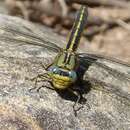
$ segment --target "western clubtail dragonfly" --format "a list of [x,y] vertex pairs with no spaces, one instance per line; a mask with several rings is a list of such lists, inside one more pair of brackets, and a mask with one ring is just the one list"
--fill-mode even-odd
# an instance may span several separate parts
[[[42,79],[44,81],[48,81],[54,89],[62,90],[66,89],[78,96],[78,98],[77,103],[80,100],[82,95],[79,93],[72,87],[79,78],[81,76],[78,69],[82,65],[86,68],[87,68],[92,65],[90,64],[95,64],[107,70],[109,70],[109,72],[115,76],[119,76],[121,79],[122,75],[125,75],[126,79],[130,81],[130,76],[129,74],[125,74],[122,72],[118,72],[112,68],[100,62],[98,62],[98,60],[103,59],[107,61],[108,61],[120,64],[124,64],[129,67],[130,67],[130,66],[124,63],[120,63],[120,61],[95,54],[85,53],[76,53],[83,30],[85,28],[88,15],[87,9],[85,6],[81,6],[80,10],[78,11],[76,19],[71,32],[70,35],[69,40],[65,49],[60,48],[60,47],[53,43],[48,42],[39,35],[36,35],[32,33],[23,32],[18,30],[14,28],[9,27],[8,25],[2,26],[0,26],[0,30],[4,30],[7,32],[13,33],[18,35],[22,37],[19,38],[9,37],[5,35],[1,38],[11,41],[13,41],[30,44],[43,47],[58,53],[58,54],[52,63],[48,66],[47,67],[43,66],[43,67],[46,71],[46,73],[38,75],[38,76],[32,79],[36,81],[35,84],[36,85],[38,81],[38,79]],[[28,38],[28,40],[23,38]],[[75,103],[74,106],[75,108]]]

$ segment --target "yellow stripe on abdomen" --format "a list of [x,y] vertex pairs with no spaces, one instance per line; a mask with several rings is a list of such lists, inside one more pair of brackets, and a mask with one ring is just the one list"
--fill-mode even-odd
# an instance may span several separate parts
[[78,14],[73,27],[71,33],[69,40],[67,45],[66,50],[75,51],[76,51],[77,48],[81,37],[81,35],[86,24],[87,16],[88,15],[87,10],[85,6],[82,6],[78,13]]

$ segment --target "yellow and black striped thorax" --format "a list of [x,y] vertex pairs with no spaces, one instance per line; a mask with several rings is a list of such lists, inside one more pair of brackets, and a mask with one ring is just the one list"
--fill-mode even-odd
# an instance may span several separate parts
[[56,57],[54,65],[58,66],[58,67],[66,69],[70,71],[70,70],[74,70],[76,68],[77,64],[77,57],[74,52],[64,51],[62,52]]

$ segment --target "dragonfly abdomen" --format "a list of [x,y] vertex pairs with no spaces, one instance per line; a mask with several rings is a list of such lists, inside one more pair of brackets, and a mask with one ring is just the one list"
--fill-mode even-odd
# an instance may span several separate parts
[[75,22],[72,29],[68,43],[66,47],[66,50],[75,51],[76,51],[79,44],[80,39],[84,28],[86,25],[87,18],[88,14],[87,8],[84,6],[82,6],[79,11],[76,18]]

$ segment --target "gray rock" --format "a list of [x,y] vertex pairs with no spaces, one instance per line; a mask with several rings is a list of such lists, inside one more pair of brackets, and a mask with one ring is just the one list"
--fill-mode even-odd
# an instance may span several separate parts
[[[47,28],[39,25],[35,25],[19,18],[4,15],[0,15],[0,130],[68,130],[130,130],[130,66],[123,64],[117,63],[116,61],[105,59],[101,57],[93,63],[88,67],[87,59],[84,59],[85,54],[80,57],[81,67],[85,72],[83,76],[84,82],[83,87],[83,96],[87,101],[83,103],[83,107],[77,112],[77,116],[74,115],[73,109],[73,105],[76,99],[76,97],[65,92],[62,94],[57,93],[56,91],[45,88],[41,88],[39,92],[35,91],[37,90],[29,91],[29,89],[34,87],[34,82],[33,82],[27,78],[32,78],[40,74],[45,72],[40,63],[47,64],[51,64],[59,49],[61,49],[57,46],[64,47],[66,44],[65,40],[61,37],[57,35]],[[38,82],[38,86],[42,85],[42,82]],[[82,104],[78,103],[77,105],[79,108]],[[44,83],[48,86],[50,84]],[[84,91],[85,87],[86,91]]]

